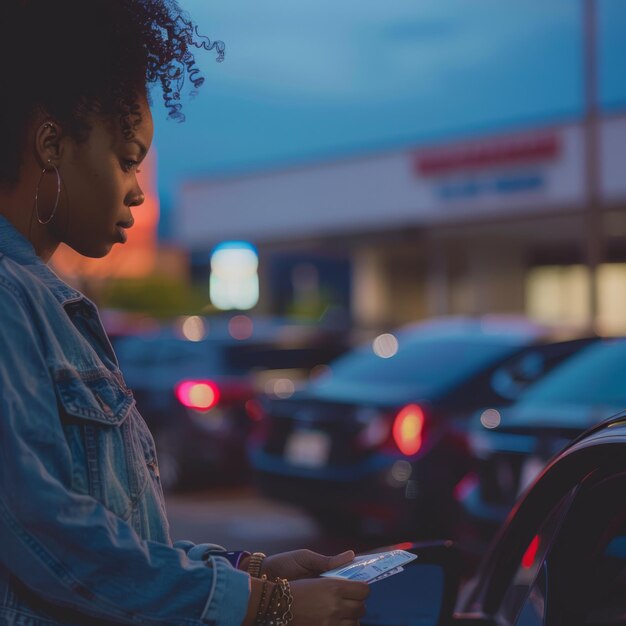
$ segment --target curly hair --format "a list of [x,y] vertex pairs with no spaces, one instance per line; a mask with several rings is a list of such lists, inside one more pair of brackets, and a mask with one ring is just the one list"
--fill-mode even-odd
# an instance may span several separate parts
[[125,136],[130,139],[140,119],[138,100],[142,95],[148,96],[151,85],[160,86],[169,118],[183,121],[181,98],[184,88],[193,96],[204,81],[195,61],[193,49],[216,50],[218,62],[224,58],[224,44],[199,35],[197,28],[174,0],[0,0],[0,74],[3,84],[0,102],[0,183],[12,184],[18,181],[21,166],[20,159],[29,121],[36,111],[43,110],[55,119],[78,141],[85,141],[90,133],[89,114],[95,113],[117,119]]

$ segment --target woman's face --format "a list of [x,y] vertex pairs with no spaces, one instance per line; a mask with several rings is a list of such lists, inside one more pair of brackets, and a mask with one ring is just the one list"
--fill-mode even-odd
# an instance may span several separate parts
[[[144,196],[137,180],[137,171],[151,145],[154,131],[152,116],[147,101],[143,99],[140,103],[141,123],[135,128],[133,140],[125,140],[118,121],[109,121],[99,116],[93,116],[91,133],[88,140],[80,143],[68,138],[63,155],[58,164],[62,182],[62,193],[57,213],[48,226],[57,241],[65,243],[84,256],[98,258],[106,255],[115,243],[124,243],[126,239],[125,229],[130,228],[134,221],[131,209],[143,203]],[[54,173],[46,175],[54,180]]]

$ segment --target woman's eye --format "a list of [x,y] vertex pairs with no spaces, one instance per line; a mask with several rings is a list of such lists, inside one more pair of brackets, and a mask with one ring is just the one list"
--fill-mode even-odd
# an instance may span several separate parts
[[123,167],[124,171],[130,172],[131,170],[135,169],[138,174],[141,170],[137,169],[139,164],[139,162],[134,160],[123,160]]

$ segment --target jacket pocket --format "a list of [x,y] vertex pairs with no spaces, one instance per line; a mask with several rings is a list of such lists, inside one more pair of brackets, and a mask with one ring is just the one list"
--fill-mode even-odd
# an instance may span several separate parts
[[111,372],[104,368],[81,371],[69,368],[55,369],[53,375],[61,419],[72,459],[72,487],[75,491],[94,497],[122,519],[128,520],[131,516],[134,506],[145,488],[147,478],[145,471],[141,471],[144,456],[141,444],[134,435],[134,429],[129,419],[134,402],[132,392]]
[[130,390],[122,386],[121,382],[108,370],[101,368],[85,371],[80,371],[68,368],[55,370],[53,374],[57,392],[60,401],[66,413],[77,418],[92,421],[107,426],[119,426],[127,417],[134,403],[134,399]]

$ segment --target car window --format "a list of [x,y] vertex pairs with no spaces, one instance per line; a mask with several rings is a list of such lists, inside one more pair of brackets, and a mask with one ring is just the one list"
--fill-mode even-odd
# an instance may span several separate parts
[[158,343],[155,347],[160,365],[181,365],[199,361],[203,362],[216,361],[216,351],[210,349],[206,342],[194,342],[174,340],[169,340]]
[[509,360],[497,369],[492,376],[492,387],[497,394],[507,399],[515,399],[530,384],[540,378],[546,369],[547,365],[545,356],[537,350],[529,350],[521,355]]
[[497,616],[503,624],[519,626],[536,626],[544,623],[545,613],[545,602],[547,578],[546,565],[546,558],[565,516],[571,505],[577,489],[571,489],[551,511],[528,545],[521,558],[511,582],[505,590]]
[[154,355],[147,347],[148,344],[146,340],[133,337],[125,337],[118,339],[115,343],[115,351],[122,367],[130,365],[137,366],[149,366],[155,359]]
[[[558,538],[547,559],[549,576],[548,623],[565,623],[572,626],[606,626],[626,623],[626,473],[598,481],[582,490],[568,514]],[[556,599],[551,609],[550,597]]]
[[585,348],[522,394],[519,401],[520,406],[531,404],[611,405],[626,406],[626,352],[626,341],[615,340],[608,342],[601,342]]
[[591,597],[586,613],[585,624],[592,626],[612,626],[626,623],[626,524],[624,524],[612,538],[604,549],[600,551],[597,565],[598,579],[597,589],[599,593]]
[[397,352],[388,358],[379,357],[371,348],[362,348],[352,352],[331,363],[332,375],[317,382],[315,386],[322,388],[329,387],[346,382],[351,383],[383,384],[390,383],[397,385],[418,386],[420,392],[443,389],[505,358],[517,350],[519,346],[509,342],[483,341],[453,338],[432,339],[428,338],[413,339],[405,341],[400,337]]
[[156,369],[199,368],[206,371],[228,374],[239,372],[240,368],[232,365],[227,357],[228,345],[214,341],[204,341],[196,342],[182,340],[170,337],[145,338],[129,337],[117,342],[116,352],[121,365],[124,369],[131,367]]
[[[458,610],[468,613],[483,612],[501,626],[524,626],[524,619],[549,625],[570,626],[604,626],[626,622],[623,561],[615,561],[626,555],[621,538],[626,535],[626,473],[624,469],[624,446],[609,436],[606,426],[585,443],[581,442],[559,458],[524,497],[492,546],[476,577],[476,582],[460,599]],[[608,609],[612,612],[600,622],[597,611]],[[617,605],[610,605],[611,598],[616,598]]]
[[340,346],[321,346],[317,347],[299,346],[286,346],[266,344],[249,344],[245,345],[236,345],[228,348],[225,352],[225,360],[230,366],[240,369],[257,369],[280,370],[294,369],[309,370],[326,363],[334,358],[342,351]]
[[547,577],[547,563],[544,561],[541,566],[539,573],[522,605],[522,607],[515,622],[515,626],[543,626],[546,622]]
[[508,359],[497,368],[492,375],[491,384],[494,391],[503,398],[509,400],[515,400],[531,385],[535,383],[549,372],[595,341],[592,337],[551,343],[530,347],[520,354]]

